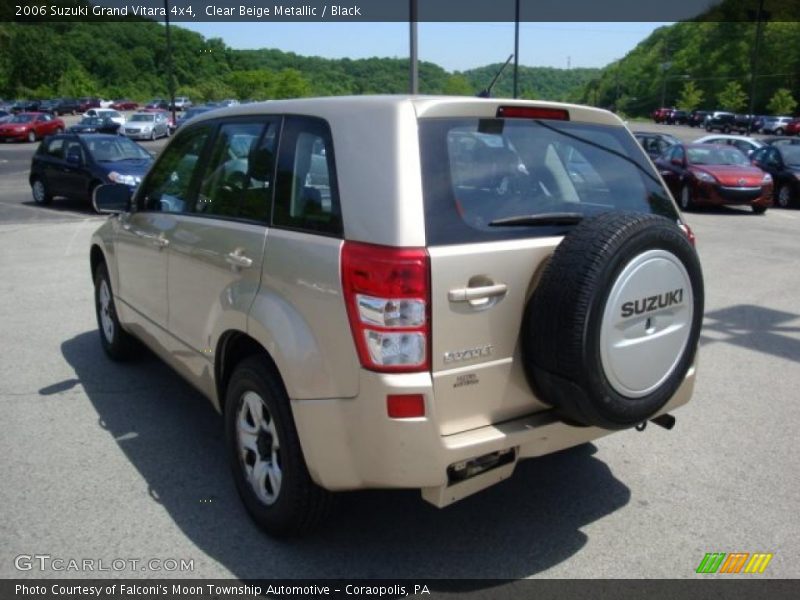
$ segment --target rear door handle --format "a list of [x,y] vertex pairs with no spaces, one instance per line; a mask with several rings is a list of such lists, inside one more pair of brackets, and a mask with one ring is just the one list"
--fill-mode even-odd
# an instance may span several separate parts
[[503,283],[498,283],[490,285],[477,287],[469,287],[453,289],[448,292],[448,299],[452,302],[469,302],[471,306],[478,308],[488,306],[492,299],[498,299],[504,296],[507,292],[507,285]]
[[252,266],[253,262],[251,258],[244,255],[242,249],[236,249],[226,255],[226,262],[231,265],[241,268],[248,268]]

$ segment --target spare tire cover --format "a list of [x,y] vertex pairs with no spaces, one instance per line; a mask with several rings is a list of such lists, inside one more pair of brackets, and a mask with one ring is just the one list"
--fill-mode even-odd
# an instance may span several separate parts
[[703,317],[704,295],[702,273],[696,252],[681,229],[667,218],[649,214],[607,213],[583,221],[569,233],[555,251],[526,307],[521,336],[523,360],[528,381],[542,400],[552,405],[564,418],[575,423],[613,429],[627,428],[651,417],[674,395],[694,360]]

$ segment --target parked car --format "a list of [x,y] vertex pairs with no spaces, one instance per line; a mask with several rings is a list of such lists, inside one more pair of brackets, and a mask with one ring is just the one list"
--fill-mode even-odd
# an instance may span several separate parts
[[51,112],[57,116],[67,114],[76,114],[80,108],[80,104],[76,99],[70,98],[58,98],[53,101]]
[[749,162],[746,156],[739,150],[731,146],[710,144],[679,144],[674,146],[663,156],[655,162],[662,176],[683,210],[692,210],[705,205],[749,205],[755,214],[763,214],[772,203],[773,184],[771,176]]
[[756,124],[757,117],[756,115],[742,114],[734,114],[734,130],[744,135],[758,131]]
[[800,143],[767,146],[754,152],[751,157],[752,163],[770,174],[774,182],[774,199],[776,205],[785,208],[793,205],[797,206],[800,201]]
[[33,142],[46,136],[51,134],[64,132],[65,126],[64,121],[48,113],[29,113],[25,112],[14,115],[11,119],[0,125],[0,141],[24,141]]
[[670,108],[666,107],[662,107],[654,110],[651,114],[651,116],[655,123],[665,123],[672,111],[676,110],[674,107]]
[[0,110],[0,123],[3,123],[9,120],[13,117],[13,113],[7,110]]
[[154,140],[161,137],[168,137],[171,133],[166,113],[162,112],[138,112],[131,116],[122,129],[123,134],[133,139],[145,139]]
[[83,113],[87,111],[92,108],[101,108],[101,102],[99,98],[95,97],[83,97],[78,100],[78,112]]
[[735,117],[734,113],[724,112],[715,112],[705,118],[704,127],[707,132],[719,131],[726,134],[737,129]]
[[675,144],[680,143],[679,139],[669,134],[635,131],[633,134],[650,158],[654,160],[660,156],[670,147]]
[[154,99],[147,103],[144,107],[144,109],[155,110],[162,110],[166,111],[170,109],[169,101],[162,99]]
[[689,115],[686,111],[676,109],[669,111],[666,116],[664,122],[671,125],[677,124],[681,125],[689,123],[688,122]]
[[73,134],[68,133],[49,137],[39,147],[32,160],[29,178],[34,201],[42,206],[48,204],[56,197],[66,197],[91,202],[93,192],[100,184],[113,183],[124,185],[132,190],[137,186],[153,162],[152,156],[137,144],[121,136],[98,134]]
[[134,335],[155,350],[224,412],[225,442],[236,488],[253,519],[273,535],[305,532],[324,518],[332,491],[365,488],[420,488],[423,498],[440,508],[507,478],[522,458],[550,453],[649,421],[670,426],[670,411],[689,400],[695,377],[694,361],[703,315],[703,278],[689,230],[658,174],[623,124],[610,111],[553,103],[471,98],[363,97],[277,101],[209,112],[189,121],[166,147],[134,194],[118,186],[100,186],[93,197],[98,210],[116,213],[92,237],[90,256],[100,343],[109,357],[118,361],[135,352]]
[[120,134],[120,129],[122,125],[106,115],[99,117],[85,117],[77,124],[67,130],[72,133],[93,133]]
[[176,129],[184,125],[188,120],[217,108],[219,108],[215,106],[211,106],[206,105],[202,106],[195,106],[191,107],[184,112],[177,118],[176,125]]
[[17,100],[12,103],[11,108],[11,113],[17,114],[21,112],[25,112],[25,107],[29,101],[25,100]]
[[773,137],[767,138],[763,140],[766,145],[774,146],[787,145],[800,145],[800,138],[794,137],[783,136],[781,137]]
[[780,136],[783,136],[789,123],[793,120],[792,117],[784,116],[778,116],[776,117],[766,117],[761,126],[761,132],[765,134],[772,134]]
[[139,108],[139,104],[137,102],[127,99],[118,99],[113,101],[109,108],[119,111],[125,111],[136,110]]
[[787,123],[785,130],[785,134],[788,136],[795,136],[800,135],[800,118],[796,118]]
[[192,107],[193,104],[189,98],[185,96],[176,96],[174,102],[174,109],[177,111],[184,111]]
[[699,110],[694,110],[690,112],[687,120],[687,124],[691,127],[700,127],[704,126],[705,117],[710,114],[709,111]]
[[748,136],[738,135],[712,134],[694,140],[693,144],[720,144],[734,146],[748,156],[755,150],[764,146],[764,142]]
[[91,117],[95,117],[108,118],[120,125],[124,125],[126,121],[124,116],[116,110],[108,108],[91,108],[82,115],[84,118]]
[[239,100],[230,98],[222,100],[217,104],[221,107],[226,107],[235,106],[240,104]]

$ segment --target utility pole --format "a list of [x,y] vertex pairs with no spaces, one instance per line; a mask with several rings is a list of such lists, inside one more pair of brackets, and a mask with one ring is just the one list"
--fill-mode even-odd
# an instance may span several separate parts
[[418,93],[418,53],[417,30],[417,0],[410,0],[409,11],[409,24],[410,28],[409,32],[410,38],[410,71],[409,90],[410,94],[414,95]]
[[662,62],[661,66],[662,74],[662,83],[661,100],[660,107],[665,107],[666,103],[667,69],[668,71],[669,65],[667,60],[668,56],[668,49],[667,44],[665,39],[662,46]]
[[165,14],[166,37],[167,55],[168,85],[168,89],[170,104],[170,109],[172,116],[172,120],[173,126],[176,122],[175,99],[175,87],[173,67],[169,15],[169,0],[164,0]]
[[[758,56],[760,48],[762,33],[762,23],[770,18],[770,14],[763,10],[764,0],[759,0],[759,4],[758,9],[755,15],[756,23],[756,29],[754,45],[751,61],[749,106],[748,115],[749,113],[748,129],[752,130],[754,118],[757,70],[758,62]],[[750,15],[752,19],[752,11],[749,11]]]
[[519,38],[520,16],[520,0],[515,0],[515,34],[514,57],[513,88],[513,98],[518,98],[518,78],[519,56]]

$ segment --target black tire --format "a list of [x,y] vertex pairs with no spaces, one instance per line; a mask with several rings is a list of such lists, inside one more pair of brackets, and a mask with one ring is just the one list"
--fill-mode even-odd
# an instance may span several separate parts
[[150,139],[149,137],[150,141],[155,141],[156,139],[156,133],[154,128],[152,131],[151,129]]
[[39,177],[34,177],[31,182],[32,194],[35,203],[42,206],[50,204],[53,198],[44,179]]
[[682,211],[687,212],[695,210],[696,206],[693,199],[692,194],[691,187],[688,183],[684,183],[681,188],[680,195],[678,201]]
[[774,134],[777,136],[783,136],[784,134],[784,130],[781,126],[774,131]]
[[765,214],[767,210],[767,206],[751,205],[752,212],[756,215],[761,215]]
[[[115,361],[123,361],[132,357],[137,349],[137,341],[122,328],[116,312],[112,287],[106,264],[102,262],[96,269],[94,278],[95,288],[95,305],[98,330],[102,347],[108,357]],[[105,292],[109,294],[107,305],[103,297]]]
[[726,127],[723,127],[722,132],[725,134],[729,134],[731,130],[732,129],[728,126],[724,126]]
[[[263,356],[253,356],[242,361],[233,371],[225,396],[225,430],[230,464],[237,490],[247,510],[255,522],[266,532],[277,537],[288,537],[307,533],[319,525],[327,516],[331,508],[332,494],[315,484],[309,475],[293,419],[288,396],[280,379]],[[277,462],[282,475],[280,484],[271,503],[261,499],[248,479],[247,462],[256,460],[256,453],[251,450],[243,450],[239,440],[238,427],[240,412],[245,404],[245,396],[254,391],[262,403],[262,418],[264,423],[273,422],[280,450],[272,455],[271,464]],[[263,428],[254,426],[260,436],[267,435],[268,441],[259,444],[259,454],[263,445],[272,446],[272,436],[264,433]]]
[[56,130],[56,134],[59,135],[64,132],[63,128],[59,127]]
[[[525,311],[522,333],[522,357],[528,380],[538,396],[551,405],[568,422],[619,430],[640,423],[653,416],[677,391],[694,359],[702,323],[704,298],[702,273],[697,254],[684,233],[670,220],[654,215],[619,213],[608,213],[583,221],[568,234],[553,254]],[[654,385],[645,389],[646,394],[630,397],[622,395],[609,380],[609,373],[603,365],[601,338],[604,324],[606,332],[613,331],[629,303],[622,304],[620,317],[613,313],[613,323],[603,323],[609,298],[626,268],[652,250],[660,251],[680,262],[685,270],[686,283],[691,289],[685,305],[669,311],[691,310],[691,319],[686,311],[686,340]],[[625,322],[632,327],[646,318],[646,328],[650,328],[650,315],[666,318],[664,310],[644,313],[644,309]],[[683,305],[684,291],[679,302]]]
[[30,143],[32,143],[36,141],[36,135],[34,131],[30,131],[27,136],[27,141]]
[[778,186],[775,195],[775,202],[776,206],[783,208],[788,208],[792,205],[791,196],[791,188],[785,183]]
[[706,126],[705,129],[709,133],[713,131],[711,127],[710,126]]

